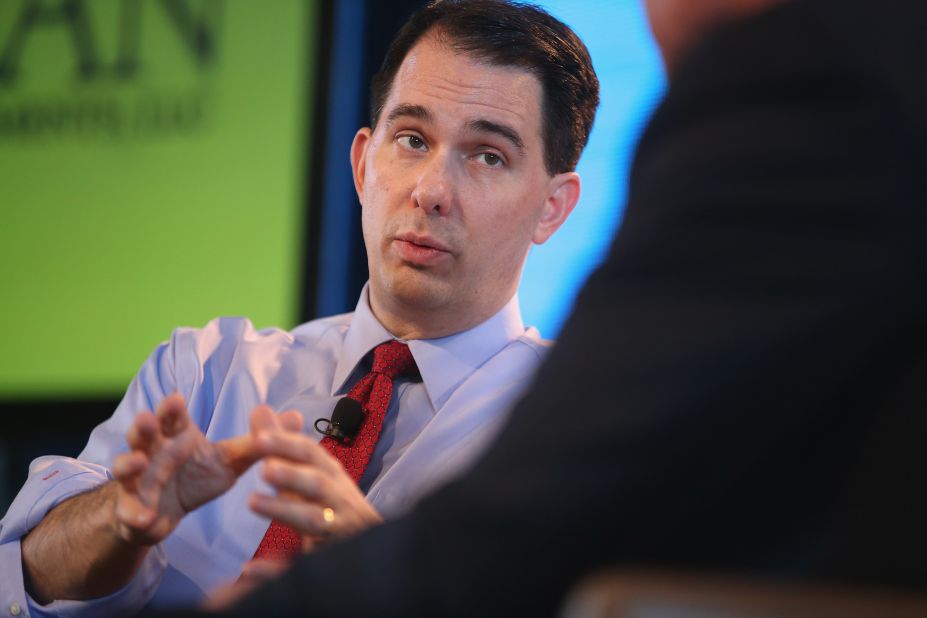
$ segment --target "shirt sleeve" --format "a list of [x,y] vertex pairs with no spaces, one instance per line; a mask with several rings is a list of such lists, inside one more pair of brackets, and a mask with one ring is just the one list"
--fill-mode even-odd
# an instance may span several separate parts
[[141,609],[153,595],[165,569],[166,559],[162,548],[158,545],[150,551],[135,578],[122,589],[108,596],[88,601],[56,601],[41,607],[29,597],[24,588],[20,539],[39,523],[52,508],[75,495],[95,489],[111,480],[110,466],[114,457],[127,449],[124,436],[135,415],[142,410],[151,409],[162,398],[176,389],[170,343],[158,347],[145,363],[113,415],[93,431],[87,445],[78,459],[56,456],[40,457],[32,462],[27,479],[0,524],[0,612],[10,611],[14,616],[16,607],[34,617],[52,615],[56,616],[122,614],[132,613]]

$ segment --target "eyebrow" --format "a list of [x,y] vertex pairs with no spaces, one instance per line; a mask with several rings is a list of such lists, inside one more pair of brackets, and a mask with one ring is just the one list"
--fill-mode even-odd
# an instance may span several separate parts
[[[468,122],[466,127],[468,131],[476,133],[492,133],[500,136],[508,141],[524,156],[526,149],[524,143],[517,131],[508,126],[484,119],[476,119]],[[386,119],[386,124],[389,125],[399,118],[406,117],[418,119],[427,122],[433,122],[433,117],[430,111],[422,105],[410,104],[400,104],[390,111]]]
[[467,129],[473,132],[492,133],[498,135],[507,140],[523,155],[525,152],[525,146],[523,141],[515,130],[505,125],[483,119],[471,120],[467,125]]
[[400,104],[391,111],[387,117],[386,122],[387,126],[400,117],[410,117],[429,122],[432,121],[432,115],[424,106],[411,104]]

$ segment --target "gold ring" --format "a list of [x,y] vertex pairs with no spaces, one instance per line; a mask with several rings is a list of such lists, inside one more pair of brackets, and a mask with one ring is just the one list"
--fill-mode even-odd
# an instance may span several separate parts
[[335,521],[335,514],[334,510],[330,507],[326,507],[322,509],[323,523],[323,531],[326,536],[332,535]]

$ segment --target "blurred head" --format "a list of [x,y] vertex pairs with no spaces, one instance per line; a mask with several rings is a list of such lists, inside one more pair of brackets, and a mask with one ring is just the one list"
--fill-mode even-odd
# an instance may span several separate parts
[[661,50],[668,73],[672,75],[679,61],[689,49],[711,30],[731,21],[748,17],[776,5],[791,0],[645,0],[652,31]]
[[434,338],[460,332],[490,318],[514,295],[530,245],[545,242],[567,217],[579,198],[579,179],[574,170],[591,128],[599,90],[586,48],[570,29],[538,8],[495,0],[444,0],[422,10],[399,32],[372,86],[372,127],[358,130],[351,153],[356,188],[362,207],[362,221],[370,274],[370,304],[375,314],[394,335],[407,338]]

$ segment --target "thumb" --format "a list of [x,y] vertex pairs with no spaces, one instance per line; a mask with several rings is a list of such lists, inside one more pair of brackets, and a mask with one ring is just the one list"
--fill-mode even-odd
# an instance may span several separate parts
[[279,421],[285,430],[293,432],[298,432],[302,429],[304,421],[302,414],[295,410],[290,410],[279,414]]
[[252,411],[250,417],[250,429],[253,436],[263,431],[274,431],[282,429],[278,417],[267,404],[262,404],[255,407]]
[[222,451],[224,463],[237,477],[243,473],[262,456],[260,451],[256,443],[254,434],[250,434],[227,439],[216,443],[216,446]]

